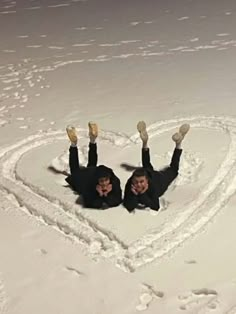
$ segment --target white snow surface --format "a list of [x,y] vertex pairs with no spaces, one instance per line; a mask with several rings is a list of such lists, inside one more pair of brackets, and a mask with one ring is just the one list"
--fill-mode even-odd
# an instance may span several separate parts
[[[232,0],[121,1],[109,0],[47,0],[0,0],[0,172],[0,313],[19,314],[119,314],[150,313],[173,314],[236,314],[236,252],[235,248],[236,224],[236,109],[235,102],[236,62],[236,2]],[[145,120],[148,127],[151,160],[157,170],[169,164],[174,146],[171,136],[182,123],[190,123],[191,130],[184,140],[179,175],[162,198],[160,211],[137,210],[131,215],[121,206],[103,211],[82,208],[77,202],[78,196],[66,185],[65,178],[69,172],[68,159],[69,142],[65,130],[67,124],[77,127],[80,164],[86,165],[88,145],[87,123],[91,120],[99,124],[98,150],[100,163],[112,167],[121,180],[123,188],[131,173],[121,165],[140,166],[141,145],[136,125],[139,120]]]

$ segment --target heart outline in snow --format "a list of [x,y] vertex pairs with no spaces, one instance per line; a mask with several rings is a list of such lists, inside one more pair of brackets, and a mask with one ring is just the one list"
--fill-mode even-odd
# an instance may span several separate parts
[[[57,131],[43,132],[31,136],[15,144],[0,150],[0,165],[2,172],[0,183],[1,190],[14,196],[18,206],[42,220],[47,224],[52,226],[81,244],[91,256],[108,258],[125,271],[134,271],[145,264],[160,260],[165,256],[174,251],[187,240],[200,232],[228,202],[230,198],[236,191],[236,163],[234,159],[236,152],[236,119],[230,117],[196,116],[195,117],[183,118],[161,121],[153,124],[148,127],[149,138],[174,130],[182,123],[190,123],[192,128],[203,128],[224,131],[230,136],[230,145],[225,157],[214,177],[210,180],[204,190],[197,199],[190,202],[181,212],[176,215],[171,223],[167,224],[158,232],[148,233],[130,245],[125,244],[114,234],[106,230],[84,215],[82,211],[78,210],[78,205],[56,199],[43,190],[22,181],[17,174],[16,167],[18,162],[26,153],[35,148],[61,140],[65,140],[65,131]],[[123,148],[139,142],[139,134],[137,133],[130,137],[124,134],[107,131],[101,131],[101,140]],[[80,129],[80,133],[86,130]]]

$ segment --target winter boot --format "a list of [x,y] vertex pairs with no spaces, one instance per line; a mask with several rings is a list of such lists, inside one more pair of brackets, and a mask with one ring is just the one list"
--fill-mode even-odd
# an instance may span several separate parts
[[178,132],[174,134],[173,133],[172,140],[177,144],[175,145],[180,145],[184,137],[182,136],[184,135],[180,135],[182,134]]
[[94,143],[98,135],[98,127],[96,123],[90,121],[88,124],[89,130],[89,134],[90,142],[93,143]]
[[180,126],[179,131],[180,132],[175,133],[172,137],[172,139],[176,144],[177,147],[180,147],[183,140],[186,135],[190,129],[190,125],[188,124],[184,124]]
[[67,132],[67,134],[72,144],[76,145],[77,143],[77,139],[78,141],[75,127],[71,126],[67,126],[66,130]]
[[185,136],[188,132],[190,129],[190,125],[188,124],[184,124],[182,125],[181,125],[179,129],[179,132],[184,138]]
[[148,141],[148,137],[149,139],[148,134],[146,128],[146,123],[143,121],[139,121],[137,125],[137,129],[140,135],[140,137],[143,143],[147,143]]

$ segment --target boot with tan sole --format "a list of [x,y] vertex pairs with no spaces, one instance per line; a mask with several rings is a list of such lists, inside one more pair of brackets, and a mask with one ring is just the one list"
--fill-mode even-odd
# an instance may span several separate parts
[[181,144],[184,138],[189,131],[190,129],[190,125],[188,124],[184,124],[182,125],[181,125],[178,132],[174,134],[173,133],[172,139],[176,144],[176,148],[181,148]]
[[98,135],[98,125],[94,122],[90,121],[88,124],[89,130],[89,135],[88,133],[90,140],[91,143],[95,143],[96,139]]
[[74,126],[67,126],[66,130],[67,132],[68,137],[73,145],[77,145],[78,138],[77,137],[76,130]]
[[137,129],[140,135],[140,137],[143,143],[143,148],[147,148],[147,145],[149,137],[146,129],[146,123],[143,121],[139,121],[137,124]]

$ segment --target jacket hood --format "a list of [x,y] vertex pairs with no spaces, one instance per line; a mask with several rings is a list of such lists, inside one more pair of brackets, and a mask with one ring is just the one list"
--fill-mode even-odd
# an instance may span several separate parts
[[96,180],[100,179],[98,178],[107,177],[111,178],[115,175],[114,174],[111,168],[109,168],[103,165],[101,165],[97,167],[95,173]]

